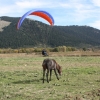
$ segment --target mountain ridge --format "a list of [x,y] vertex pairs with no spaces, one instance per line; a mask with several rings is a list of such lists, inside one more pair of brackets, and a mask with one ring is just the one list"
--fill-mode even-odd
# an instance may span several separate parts
[[12,48],[29,47],[46,46],[53,47],[65,45],[65,46],[82,47],[89,47],[100,46],[100,30],[97,29],[89,26],[80,26],[76,25],[70,26],[51,26],[41,22],[26,18],[22,24],[22,25],[18,31],[17,28],[17,24],[20,17],[13,17],[4,16],[0,17],[0,22],[1,23],[1,21],[7,22],[11,23],[5,26],[6,27],[1,27],[2,25],[0,24],[0,29],[2,28],[2,31],[0,31],[0,48]]

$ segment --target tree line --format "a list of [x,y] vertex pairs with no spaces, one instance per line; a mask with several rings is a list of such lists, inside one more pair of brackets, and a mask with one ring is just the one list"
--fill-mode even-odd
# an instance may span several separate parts
[[5,49],[5,48],[0,49],[0,52],[1,54],[4,53],[2,54],[7,53],[31,53],[42,52],[43,49],[44,49],[48,52],[63,52],[72,51],[76,51],[77,49],[73,47],[59,46],[58,47],[52,48],[48,47],[50,48],[37,48],[38,47],[32,48],[23,48],[15,49],[9,48]]

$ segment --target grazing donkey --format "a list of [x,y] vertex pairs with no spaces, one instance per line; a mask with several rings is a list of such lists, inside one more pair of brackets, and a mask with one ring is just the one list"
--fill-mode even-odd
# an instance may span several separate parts
[[[60,76],[61,74],[61,70],[62,72],[61,67],[54,59],[51,59],[47,58],[46,60],[45,58],[42,64],[43,70],[43,82],[44,84],[45,71],[47,70],[46,76],[48,84],[50,79],[50,82],[51,80],[52,70],[54,70],[56,76],[59,81],[59,78],[57,72],[58,72]],[[50,78],[48,81],[48,77],[50,71]]]

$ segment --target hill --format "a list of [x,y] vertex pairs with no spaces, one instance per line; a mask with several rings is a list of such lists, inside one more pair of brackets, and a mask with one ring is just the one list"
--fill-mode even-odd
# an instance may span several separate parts
[[50,26],[41,22],[29,19],[25,19],[22,25],[19,30],[16,29],[17,23],[19,19],[18,17],[12,17],[2,16],[4,17],[0,17],[0,48],[13,48],[26,47],[49,46],[53,47],[58,46],[65,45],[65,46],[82,47],[87,47],[96,46],[100,46],[100,30],[94,28],[89,26],[79,26],[75,25],[71,26]]

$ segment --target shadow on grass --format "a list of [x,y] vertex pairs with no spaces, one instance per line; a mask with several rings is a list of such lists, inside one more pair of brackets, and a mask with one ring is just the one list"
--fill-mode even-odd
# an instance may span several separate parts
[[33,79],[31,80],[21,80],[13,82],[11,83],[18,84],[31,84],[36,83],[34,84],[41,83],[42,83],[42,79]]

